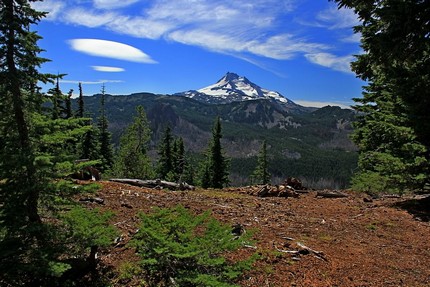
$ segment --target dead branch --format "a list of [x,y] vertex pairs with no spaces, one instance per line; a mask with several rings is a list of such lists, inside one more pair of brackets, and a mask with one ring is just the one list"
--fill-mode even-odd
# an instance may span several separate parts
[[170,190],[193,190],[196,188],[193,186],[183,182],[181,183],[177,183],[160,180],[159,179],[155,180],[151,180],[129,179],[110,179],[110,181],[133,185],[136,186],[140,187],[153,188],[166,188]]
[[339,191],[334,191],[324,190],[322,191],[317,191],[316,197],[331,198],[341,198],[348,197],[348,195]]

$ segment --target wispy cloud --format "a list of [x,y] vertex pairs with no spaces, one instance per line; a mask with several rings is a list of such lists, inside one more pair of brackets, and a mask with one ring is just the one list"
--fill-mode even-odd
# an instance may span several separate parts
[[95,7],[101,9],[113,9],[125,7],[133,4],[139,1],[140,0],[93,0],[94,4]]
[[283,60],[287,60],[292,58],[296,55],[300,53],[310,53],[319,51],[324,50],[328,48],[328,46],[323,44],[315,43],[308,42],[304,40],[295,38],[295,37],[289,34],[280,34],[282,35],[273,36],[267,39],[263,42],[252,41],[249,46],[247,50],[255,54],[268,57],[274,59]]
[[75,84],[79,84],[79,83],[87,85],[99,85],[107,83],[122,83],[125,81],[119,80],[98,80],[94,81],[78,80],[60,80],[60,83]]
[[361,33],[356,33],[348,37],[342,38],[341,41],[348,43],[360,43],[361,39]]
[[126,70],[123,68],[118,67],[102,66],[92,66],[93,69],[97,71],[106,72],[122,72]]
[[330,29],[334,29],[351,28],[359,24],[358,16],[350,9],[343,8],[339,9],[335,6],[334,6],[320,12],[316,17],[319,22],[326,26]]
[[115,20],[118,16],[115,12],[101,12],[89,9],[86,9],[82,7],[75,7],[77,8],[72,8],[64,12],[63,18],[65,22],[72,24],[80,25],[92,28],[101,27],[110,23]]
[[354,56],[347,56],[339,57],[335,55],[328,53],[316,53],[312,54],[306,54],[305,56],[308,60],[309,61],[315,64],[319,65],[339,71],[348,73],[352,73],[350,66],[350,63],[354,60]]
[[[289,27],[285,19],[291,18],[299,0],[239,0],[235,1],[223,0],[94,0],[47,0],[47,3],[55,3],[54,7],[45,4],[44,8],[54,11],[55,19],[69,24],[86,26],[92,28],[101,28],[125,35],[152,40],[166,40],[200,47],[208,50],[231,55],[240,58],[264,58],[284,61],[303,55],[311,62],[336,70],[345,72],[349,67],[344,63],[349,59],[334,56],[329,53],[333,49],[329,45],[307,39],[301,36],[297,30]],[[113,49],[111,44],[99,42],[94,39],[76,39],[71,41],[71,48],[87,54],[145,63],[156,63],[148,55],[133,47],[119,48],[120,43]],[[338,29],[349,28],[357,23],[357,18],[351,10],[342,9],[338,11],[334,4],[331,8],[320,12],[312,21],[325,29]],[[338,41],[357,41],[355,37],[347,37]]]
[[43,11],[48,12],[47,19],[48,20],[56,20],[61,13],[64,9],[66,5],[65,3],[53,0],[46,0],[42,2],[31,2],[31,6],[35,9],[39,11]]
[[148,63],[157,63],[152,59],[146,54],[140,50],[132,46],[117,42],[97,39],[73,39],[68,41],[72,49],[90,55],[110,58],[129,61],[133,62]]

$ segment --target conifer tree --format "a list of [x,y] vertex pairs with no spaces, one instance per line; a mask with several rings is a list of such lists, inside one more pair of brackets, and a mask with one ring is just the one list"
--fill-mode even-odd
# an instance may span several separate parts
[[80,81],[79,83],[79,93],[78,104],[77,117],[83,118],[84,116],[84,103],[83,94],[82,85]]
[[175,138],[173,146],[173,165],[174,177],[174,181],[178,181],[183,180],[183,176],[185,169],[186,165],[185,150],[183,139],[180,137],[176,138]]
[[[79,156],[81,159],[98,160],[100,159],[98,145],[98,140],[99,136],[97,132],[97,128],[93,126],[92,121],[88,118],[87,125],[91,127],[83,136],[80,142],[80,146],[79,148],[80,152]],[[79,88],[78,109],[76,112],[76,118],[84,118],[85,111],[84,108],[83,91],[81,83],[79,83]]]
[[[41,38],[36,33],[29,31],[28,27],[37,22],[43,17],[45,13],[35,11],[27,1],[1,1],[0,6],[0,13],[2,17],[0,24],[0,60],[2,64],[1,71],[1,101],[9,104],[11,108],[3,106],[5,118],[1,130],[4,143],[0,168],[2,169],[0,179],[7,179],[8,186],[14,188],[13,192],[5,193],[6,187],[1,187],[2,197],[6,196],[3,207],[4,211],[1,216],[7,216],[3,220],[14,222],[19,225],[19,221],[27,219],[31,222],[40,222],[38,211],[39,188],[35,164],[35,152],[31,142],[27,112],[28,99],[26,90],[32,94],[36,91],[29,91],[28,87],[34,87],[38,81],[47,81],[46,77],[38,72],[37,68],[47,60],[36,55],[42,51],[37,45],[37,41]],[[7,200],[11,196],[15,196],[15,200]],[[8,217],[13,214],[18,217]],[[10,170],[5,170],[6,166]]]
[[165,130],[160,145],[159,143],[158,152],[159,157],[157,167],[157,176],[163,179],[167,179],[168,174],[173,172],[173,149],[172,151],[173,145],[173,138],[171,133],[171,129],[168,125]]
[[115,174],[123,177],[143,179],[152,178],[154,173],[152,169],[150,160],[147,154],[147,146],[150,139],[150,131],[149,124],[143,106],[138,106],[136,109],[137,114],[134,118],[133,123],[129,126],[121,137],[119,150],[117,154],[113,169]]
[[105,86],[103,85],[101,91],[102,93],[101,97],[100,110],[100,116],[98,120],[99,138],[99,157],[101,160],[101,170],[103,171],[107,170],[111,168],[113,163],[113,150],[111,142],[111,134],[108,130],[108,122],[106,114],[105,103]]
[[0,100],[0,272],[0,286],[45,286],[58,284],[48,283],[50,276],[60,267],[65,267],[59,260],[62,242],[60,232],[52,223],[57,221],[52,217],[45,221],[41,221],[41,214],[53,216],[54,212],[59,206],[53,207],[52,198],[59,194],[57,189],[53,192],[56,182],[53,178],[65,177],[72,170],[74,155],[69,153],[70,146],[85,130],[82,119],[60,119],[58,111],[55,119],[51,119],[54,115],[53,108],[47,109],[45,113],[41,107],[45,98],[37,87],[38,81],[54,83],[55,76],[42,74],[37,70],[46,60],[37,56],[42,50],[36,45],[40,37],[30,30],[46,13],[34,11],[29,1],[0,1],[0,14],[3,18],[0,22],[0,59],[1,65]]
[[265,140],[264,140],[261,146],[260,153],[259,151],[257,162],[257,166],[252,176],[253,180],[258,184],[269,184],[270,182],[270,174],[268,170],[267,149],[267,145]]
[[229,165],[228,161],[225,157],[222,148],[221,142],[222,134],[220,118],[216,117],[212,131],[212,139],[209,145],[208,151],[207,151],[205,163],[203,165],[202,175],[201,182],[203,187],[221,188],[229,182],[228,178],[229,174],[228,169]]
[[73,89],[70,89],[65,101],[66,101],[65,114],[65,118],[67,119],[72,117],[73,116],[72,109],[71,99],[73,95]]
[[359,147],[359,171],[353,178],[354,188],[372,192],[389,190],[420,189],[430,181],[429,163],[430,159],[430,87],[430,57],[429,59],[430,47],[428,36],[430,32],[430,6],[427,1],[373,0],[369,1],[349,0],[335,0],[339,7],[352,8],[362,22],[354,28],[355,32],[361,33],[361,46],[365,53],[358,55],[356,61],[352,63],[352,68],[359,78],[367,81],[368,85],[364,88],[363,97],[355,100],[359,104],[354,108],[359,111],[361,116],[356,124],[353,139]]

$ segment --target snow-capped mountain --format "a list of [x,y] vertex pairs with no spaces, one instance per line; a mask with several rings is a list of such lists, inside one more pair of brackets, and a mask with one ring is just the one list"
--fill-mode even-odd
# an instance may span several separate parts
[[220,79],[217,83],[198,90],[192,90],[175,94],[195,99],[200,101],[212,104],[219,104],[260,99],[266,99],[275,101],[283,106],[291,108],[301,107],[283,96],[280,93],[262,88],[248,80],[247,78],[233,73],[228,72],[225,76]]

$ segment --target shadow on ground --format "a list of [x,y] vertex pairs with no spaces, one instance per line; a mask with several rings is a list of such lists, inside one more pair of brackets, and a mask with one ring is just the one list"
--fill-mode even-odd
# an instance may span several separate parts
[[420,198],[409,199],[393,204],[393,207],[399,208],[404,210],[408,212],[413,215],[416,219],[421,221],[428,222],[430,221],[430,195],[427,195],[427,196]]

